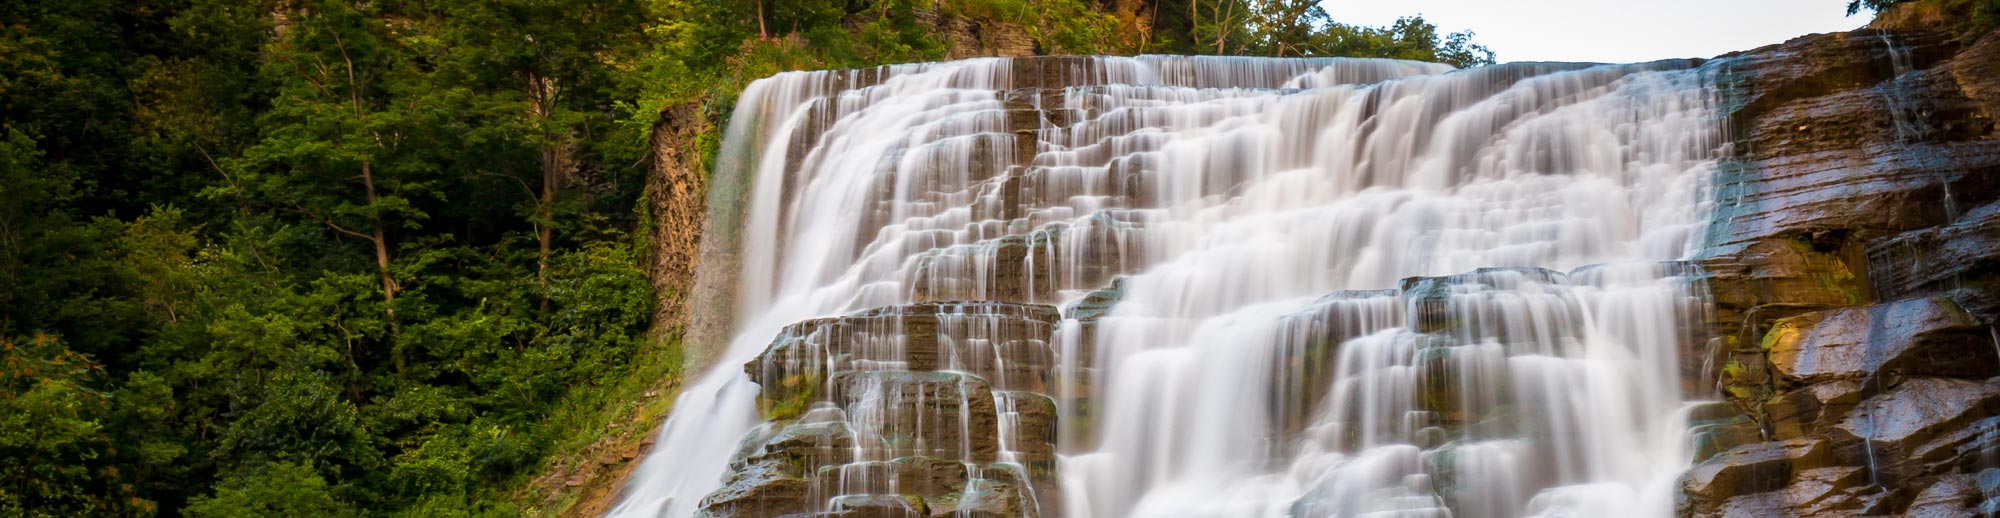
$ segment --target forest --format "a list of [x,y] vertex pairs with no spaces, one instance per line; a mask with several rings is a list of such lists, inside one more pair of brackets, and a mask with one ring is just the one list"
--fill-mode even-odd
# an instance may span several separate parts
[[[1045,54],[1207,54],[1402,58],[1477,67],[1497,58],[1469,33],[1443,33],[1415,13],[1385,28],[1349,25],[1316,0],[1160,0],[1149,31],[1130,31],[1097,0],[11,0],[0,5],[0,460],[0,516],[517,516],[561,513],[524,490],[556,459],[590,443],[662,380],[679,376],[679,334],[654,326],[645,194],[654,125],[666,107],[695,103],[712,119],[727,118],[735,93],[750,81],[784,70],[840,68],[943,59],[947,48],[922,20],[963,16],[1020,25]],[[711,129],[694,153],[713,153],[718,138]]]

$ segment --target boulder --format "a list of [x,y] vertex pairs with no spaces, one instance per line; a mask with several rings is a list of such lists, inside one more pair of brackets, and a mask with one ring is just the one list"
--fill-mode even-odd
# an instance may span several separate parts
[[792,473],[792,468],[779,461],[765,461],[751,464],[732,473],[722,488],[704,498],[697,516],[701,518],[758,518],[803,513],[808,510],[808,496],[810,485],[807,480]]
[[1772,437],[1779,440],[1784,440],[1812,436],[1822,433],[1845,417],[1852,408],[1862,400],[1863,383],[1859,380],[1837,380],[1812,385],[1787,392],[1765,402],[1763,406]]
[[1848,464],[1873,466],[1878,481],[1892,484],[1956,470],[1976,449],[1990,425],[1972,426],[2000,414],[2000,379],[1975,381],[1929,378],[1919,378],[1905,381],[1886,392],[1864,400],[1824,434],[1842,445],[1835,454]]
[[1734,497],[1779,490],[1791,484],[1798,473],[1834,465],[1834,460],[1827,443],[1816,440],[1800,439],[1790,441],[1753,443],[1725,451],[1690,469],[1681,479],[1683,497],[1678,506],[1683,516],[1710,515],[1726,501]]
[[1762,441],[1762,432],[1754,422],[1742,416],[1704,422],[1691,426],[1688,432],[1694,447],[1694,462],[1701,463],[1723,452],[1737,447]]
[[1966,474],[1950,474],[1938,478],[1916,496],[1902,515],[1906,518],[1954,518],[1980,515],[1979,506],[1985,499],[1974,477]]
[[1796,473],[1791,484],[1774,491],[1738,496],[1727,499],[1715,514],[1729,518],[1753,518],[1779,516],[1810,518],[1834,518],[1880,514],[1884,507],[1886,493],[1869,483],[1865,470],[1853,467],[1823,467],[1804,470]]
[[1943,297],[1924,297],[1865,307],[1814,312],[1777,321],[1763,341],[1782,386],[1795,386],[1837,380],[1859,379],[1884,374],[1938,377],[1982,377],[2000,371],[2000,362],[1988,328],[1950,299]]
[[855,438],[853,432],[846,423],[838,421],[809,423],[772,423],[777,426],[775,432],[761,438],[761,444],[740,454],[742,461],[732,462],[732,466],[745,465],[767,461],[779,461],[800,473],[812,473],[825,466],[836,466],[850,461],[854,452]]

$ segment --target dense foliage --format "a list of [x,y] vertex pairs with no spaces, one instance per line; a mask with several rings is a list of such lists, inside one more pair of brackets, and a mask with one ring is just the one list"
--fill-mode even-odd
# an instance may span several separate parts
[[2000,27],[2000,0],[1850,0],[1847,6],[1847,15],[1852,16],[1866,10],[1882,12],[1901,5],[1913,4],[1916,8],[1945,19],[1936,28],[1945,30],[1967,40],[1974,40]]
[[653,292],[642,270],[647,135],[661,106],[704,101],[718,118],[745,81],[779,71],[942,58],[947,46],[931,30],[937,16],[1018,21],[1045,52],[1169,52],[1383,56],[1475,64],[1493,59],[1466,34],[1443,35],[1417,17],[1383,29],[1338,25],[1314,2],[1233,0],[1161,1],[1155,31],[1139,38],[1089,0],[488,0],[68,0],[0,3],[0,408],[0,516],[508,516],[545,512],[517,502],[513,492],[577,435],[577,418],[623,396],[604,388],[672,347],[672,334],[649,335]]

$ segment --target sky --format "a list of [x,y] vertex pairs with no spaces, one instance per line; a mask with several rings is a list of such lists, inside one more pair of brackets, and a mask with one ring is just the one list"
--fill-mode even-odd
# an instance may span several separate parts
[[1476,31],[1474,41],[1488,46],[1501,62],[1521,61],[1639,62],[1670,58],[1707,57],[1774,44],[1805,34],[1846,31],[1865,25],[1873,14],[1865,11],[1852,17],[1845,16],[1847,0],[1327,0],[1323,4],[1334,21],[1355,25],[1386,26],[1402,16],[1420,14],[1439,27],[1440,32]]

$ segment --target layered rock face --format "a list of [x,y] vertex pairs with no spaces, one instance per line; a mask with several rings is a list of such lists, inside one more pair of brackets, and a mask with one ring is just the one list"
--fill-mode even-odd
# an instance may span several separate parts
[[1139,58],[1015,58],[778,75],[746,90],[724,151],[753,175],[736,304],[750,312],[719,370],[689,388],[620,516],[1129,516],[1344,515],[1360,512],[1507,517],[1552,510],[1591,513],[1627,504],[1639,492],[1664,513],[1672,498],[1657,481],[1679,472],[1680,358],[1705,340],[1697,271],[1685,262],[1703,208],[1700,188],[1723,144],[1707,69],[1686,61],[1633,65],[1515,64],[1468,71],[1402,61],[1144,56]]
[[749,376],[764,387],[759,400],[766,423],[745,438],[731,462],[732,475],[724,488],[703,500],[701,516],[957,516],[1002,517],[1050,514],[1061,507],[1047,473],[1055,467],[1055,411],[1048,387],[1055,373],[1048,341],[1059,318],[1054,307],[996,302],[930,303],[874,309],[842,317],[810,320],[789,326],[764,354],[746,366]]
[[2000,150],[1993,121],[2000,112],[2000,33],[1966,42],[1935,32],[1870,30],[1813,36],[1720,59],[1736,138],[1735,156],[1717,177],[1717,214],[1701,264],[1710,275],[1718,337],[1714,364],[1728,408],[1707,408],[1696,431],[1697,464],[1684,479],[1679,511],[1683,516],[1967,516],[2000,513],[2000,338],[1992,328],[2000,309]]
[[745,208],[737,292],[711,302],[745,310],[721,367],[687,390],[654,458],[617,516],[793,517],[1452,516],[1957,516],[1995,512],[2000,492],[2000,244],[1999,35],[1968,42],[1922,31],[1868,31],[1811,37],[1715,60],[1628,65],[1513,64],[1458,72],[1408,62],[1159,57],[984,60],[783,75],[754,85],[731,128]]

